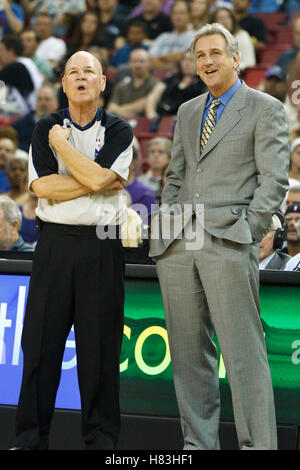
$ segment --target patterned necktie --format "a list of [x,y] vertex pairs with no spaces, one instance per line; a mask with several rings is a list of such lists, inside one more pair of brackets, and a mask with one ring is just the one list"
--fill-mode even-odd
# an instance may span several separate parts
[[203,129],[201,136],[200,145],[201,153],[203,152],[205,147],[214,128],[216,124],[216,109],[219,104],[222,104],[217,99],[213,99],[209,107],[208,113],[204,124]]

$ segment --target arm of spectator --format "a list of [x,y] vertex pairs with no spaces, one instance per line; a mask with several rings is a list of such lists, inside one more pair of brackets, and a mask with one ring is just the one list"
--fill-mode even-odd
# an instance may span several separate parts
[[11,29],[14,33],[19,33],[23,30],[24,24],[24,22],[19,19],[12,10],[11,7],[10,3],[6,0],[1,0],[2,5],[6,15],[6,17]]
[[156,113],[157,106],[165,89],[166,89],[166,84],[163,82],[158,82],[154,87],[147,97],[146,102],[145,112],[146,116],[150,119],[157,118],[158,116],[157,111]]
[[34,13],[38,5],[38,0],[32,0],[34,1],[26,0],[21,0],[20,3],[26,14],[31,15]]
[[171,53],[156,57],[151,57],[150,62],[151,60],[151,67],[154,68],[167,68],[177,66],[183,58],[185,53],[181,52],[174,52],[172,53]]
[[112,112],[125,119],[129,118],[134,117],[138,114],[144,113],[145,112],[146,102],[147,98],[145,97],[137,100],[133,102],[120,105],[117,104],[112,102],[108,105],[108,111]]

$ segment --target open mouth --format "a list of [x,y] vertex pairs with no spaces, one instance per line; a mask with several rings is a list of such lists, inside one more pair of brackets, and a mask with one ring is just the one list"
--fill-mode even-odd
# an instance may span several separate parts
[[215,74],[217,71],[218,70],[209,70],[205,71],[205,73],[207,76],[211,76]]
[[83,85],[79,85],[77,88],[77,90],[82,91],[83,91],[87,88]]

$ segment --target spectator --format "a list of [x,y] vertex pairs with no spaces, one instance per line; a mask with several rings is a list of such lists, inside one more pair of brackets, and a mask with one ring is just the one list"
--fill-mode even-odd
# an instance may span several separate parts
[[88,51],[98,59],[102,65],[103,74],[106,75],[106,83],[104,91],[101,92],[99,99],[99,106],[103,108],[106,108],[112,94],[113,82],[107,75],[108,69],[109,68],[108,57],[105,50],[104,49],[97,46],[89,46]]
[[104,36],[104,27],[101,26],[100,18],[98,12],[95,10],[89,10],[81,16],[78,20],[77,26],[71,40],[69,45],[68,56],[70,56],[74,53],[80,50],[85,50],[87,51],[89,47],[93,46],[97,46],[109,49],[111,46]]
[[2,109],[8,113],[17,114],[25,114],[35,107],[36,101],[36,90],[42,85],[43,78],[36,66],[31,59],[23,57],[23,44],[21,39],[17,36],[5,36],[0,43],[0,61],[3,68],[0,71],[0,79],[5,83],[8,88],[8,94],[6,103],[2,105]]
[[276,98],[283,103],[285,103],[287,95],[287,85],[281,70],[279,66],[274,66],[267,69],[264,80],[260,86],[261,90]]
[[39,237],[39,233],[36,229],[36,225],[35,221],[36,217],[36,210],[38,203],[38,199],[34,193],[28,191],[28,196],[27,200],[22,204],[24,205],[19,206],[22,216],[22,223],[20,231],[20,234],[25,242],[31,245],[35,244]]
[[136,18],[144,22],[147,28],[148,33],[148,37],[151,41],[155,39],[163,33],[172,31],[172,24],[170,20],[169,15],[161,11],[161,0],[141,0],[141,4],[144,10],[142,14],[137,16]]
[[55,79],[53,68],[49,61],[36,57],[35,53],[39,44],[39,39],[35,30],[30,30],[28,29],[23,31],[20,35],[23,45],[23,52],[24,56],[29,58],[33,61],[44,78],[45,79],[51,81]]
[[201,79],[197,75],[195,62],[189,50],[184,55],[180,63],[179,71],[176,75],[172,75],[161,82],[157,83],[147,98],[146,111],[146,115],[150,120],[164,115],[176,115],[179,107],[183,103],[205,92],[206,88]]
[[8,161],[13,157],[15,153],[17,148],[17,144],[12,139],[5,137],[0,137],[0,193],[4,193],[10,191],[11,187],[8,179],[6,169]]
[[10,198],[1,194],[0,199],[0,251],[33,251],[32,247],[25,243],[22,237],[19,233],[22,221],[22,216],[20,211],[15,202]]
[[159,80],[151,76],[150,69],[150,57],[148,52],[143,49],[134,49],[130,55],[129,66],[132,76],[132,77],[126,77],[120,82],[116,84],[113,90],[111,99],[108,105],[108,111],[115,113],[124,119],[128,119],[145,113],[147,96]]
[[14,156],[19,156],[28,159],[28,152],[25,151],[19,148],[19,143],[17,131],[15,130],[13,126],[9,125],[7,126],[0,127],[0,139],[3,138],[7,138],[13,141],[14,145],[16,149],[15,151]]
[[300,48],[300,17],[298,17],[294,20],[293,25],[293,33],[294,47],[282,53],[277,60],[276,63],[282,70],[284,75],[287,76],[290,67],[294,60],[297,56],[299,52]]
[[222,8],[232,8],[232,5],[231,0],[210,0],[210,9],[211,13],[215,12],[217,9]]
[[42,59],[47,60],[54,66],[66,55],[67,49],[65,41],[52,35],[54,27],[54,24],[50,14],[46,13],[39,13],[36,18],[34,29],[41,40],[38,47],[36,51],[36,56]]
[[[164,13],[169,16],[171,11],[171,7],[174,1],[175,0],[160,0],[160,11]],[[137,16],[142,15],[145,11],[142,0],[130,13],[128,16],[129,19],[134,18]]]
[[122,47],[117,50],[114,55],[111,61],[111,66],[116,68],[123,65],[127,65],[129,60],[130,54],[134,49],[138,48],[142,48],[148,51],[149,47],[144,42],[147,37],[147,31],[146,27],[144,23],[138,20],[131,20],[127,25],[126,40],[126,44]]
[[14,3],[9,0],[1,0],[0,23],[0,40],[5,36],[11,34],[19,34],[22,30],[24,26],[24,12],[22,6],[17,3]]
[[298,227],[300,218],[300,201],[287,207],[285,214],[285,219],[288,225],[287,234],[287,247],[282,250],[284,252],[288,254],[292,257],[299,253],[300,253],[300,234],[296,227]]
[[190,4],[190,10],[191,30],[192,28],[195,32],[196,31],[209,22],[210,16],[210,7],[211,5],[210,0],[192,0]]
[[54,113],[58,108],[57,92],[54,86],[49,84],[45,84],[37,91],[36,100],[36,106],[35,110],[29,113],[21,118],[16,120],[12,123],[12,127],[17,131],[19,142],[19,148],[27,152],[29,152],[33,130],[38,120],[41,119],[49,114]]
[[286,112],[290,132],[291,140],[294,140],[293,134],[300,133],[300,108],[299,89],[300,59],[300,55],[297,54],[295,59],[290,63],[288,73],[285,77],[287,84],[287,96],[284,104]]
[[290,162],[289,175],[289,181],[290,187],[300,184],[300,138],[297,138],[292,142],[290,150],[291,152]]
[[263,238],[260,243],[259,260],[259,269],[264,269],[283,270],[290,257],[289,255],[280,251],[286,238],[286,232],[283,227],[284,223],[284,219],[280,217],[275,213],[272,218],[272,224],[271,228],[267,234]]
[[[147,223],[150,221],[151,211],[151,205],[154,205],[156,201],[155,197],[155,193],[146,185],[141,182],[136,176],[136,171],[138,163],[138,155],[136,150],[133,146],[133,158],[131,164],[129,168],[129,174],[126,187],[125,186],[126,191],[130,194],[131,202],[131,206],[136,204],[145,206],[145,211],[138,211],[144,222]],[[136,208],[133,209],[137,210]]]
[[162,169],[169,163],[171,156],[171,148],[172,144],[170,140],[166,138],[162,137],[155,137],[149,141],[146,147],[146,156],[147,162],[149,166],[149,170],[144,174],[139,176],[138,180],[150,188],[155,194],[159,194],[162,177]]
[[189,29],[190,18],[189,11],[189,6],[184,0],[177,0],[172,4],[171,15],[171,21],[174,29],[170,32],[166,32],[157,37],[151,46],[149,52],[152,57],[151,63],[153,68],[167,68],[174,67],[178,65],[183,56],[184,52],[188,50],[195,35],[195,31]]
[[251,38],[253,42],[256,51],[258,52],[266,46],[267,42],[267,28],[264,22],[259,18],[248,14],[248,10],[251,5],[251,0],[232,0],[233,10],[236,18],[239,23],[240,27],[247,31]]
[[285,267],[285,271],[292,271],[299,272],[300,270],[300,253],[298,253],[298,254],[291,258],[288,262]]
[[291,187],[288,192],[286,198],[286,207],[287,207],[298,202],[300,203],[300,183],[299,185]]
[[50,15],[54,25],[54,34],[65,37],[69,28],[72,24],[77,16],[85,11],[86,11],[86,4],[85,0],[40,0],[34,1],[22,0],[26,5],[25,9],[29,17],[32,18],[32,22],[34,23],[37,15],[41,13],[47,13]]
[[124,36],[125,32],[124,28],[126,19],[126,16],[118,11],[118,0],[97,0],[97,8],[99,13],[101,28],[105,29],[104,30],[104,38],[111,46],[111,50],[116,49],[124,45]]
[[256,63],[256,59],[255,50],[249,34],[245,30],[240,27],[231,9],[227,8],[220,8],[215,11],[212,17],[212,23],[217,23],[221,24],[237,39],[240,53],[240,60],[239,65],[240,71],[242,71],[249,67],[253,67]]
[[23,205],[28,198],[29,191],[27,186],[28,182],[28,160],[24,157],[20,157],[14,156],[8,161],[6,169],[7,175],[10,185],[10,191],[5,194],[16,202],[17,206]]

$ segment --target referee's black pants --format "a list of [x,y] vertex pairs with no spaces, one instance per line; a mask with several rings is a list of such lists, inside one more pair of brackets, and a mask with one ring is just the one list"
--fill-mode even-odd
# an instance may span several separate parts
[[120,239],[110,239],[100,240],[96,235],[96,227],[68,226],[57,224],[43,224],[38,242],[35,250],[22,336],[22,346],[24,358],[22,383],[16,417],[16,445],[36,449],[48,449],[49,434],[61,372],[61,368],[66,341],[70,328],[74,325],[76,347],[78,379],[81,399],[82,417],[82,435],[87,449],[113,449],[118,439],[120,424],[119,395],[119,365],[124,319],[124,259],[122,245]]

